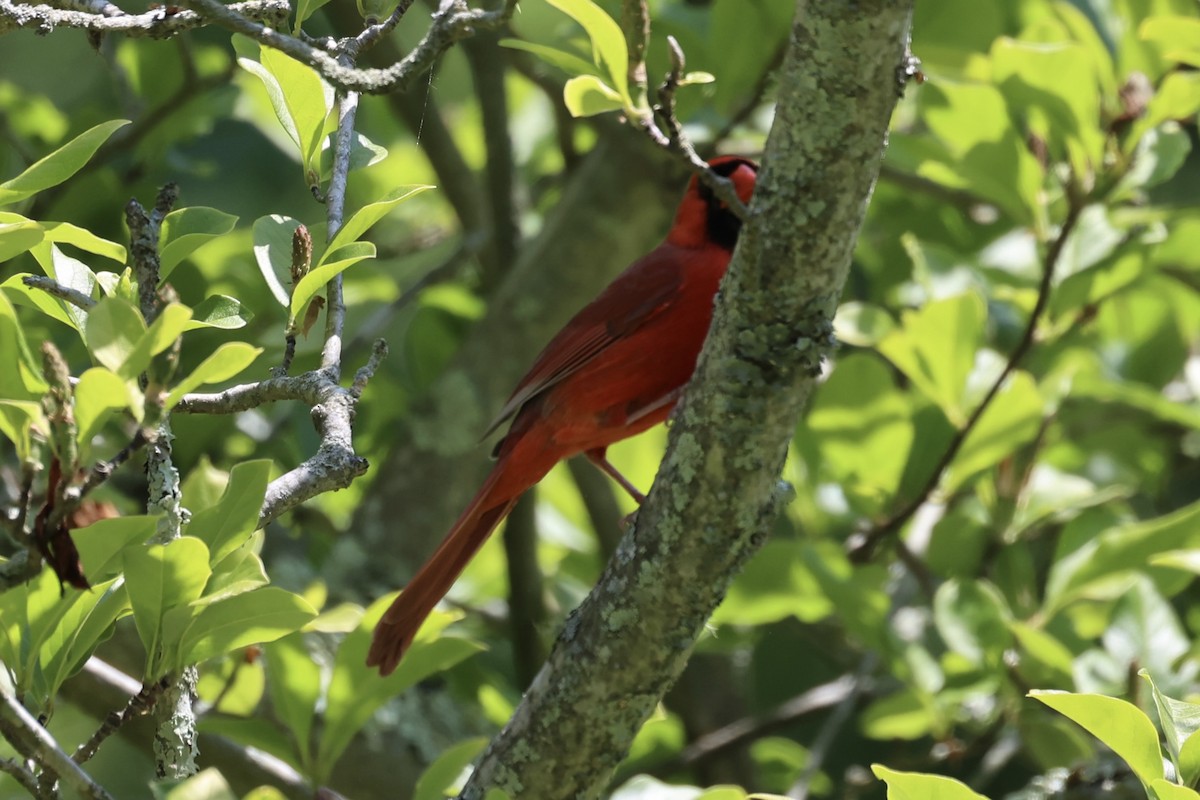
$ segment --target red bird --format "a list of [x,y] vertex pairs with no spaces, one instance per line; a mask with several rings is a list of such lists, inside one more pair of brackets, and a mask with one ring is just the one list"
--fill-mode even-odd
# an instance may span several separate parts
[[[518,499],[560,461],[582,452],[640,502],[645,498],[606,460],[606,447],[666,420],[691,377],[710,324],[714,300],[740,231],[741,221],[696,177],[692,178],[664,243],[626,269],[551,340],[518,385],[487,434],[511,418],[511,427],[494,451],[497,462],[481,488],[452,527],[442,543],[389,608],[376,627],[367,661],[385,676],[395,669],[425,619]],[[732,180],[741,199],[748,203],[756,183],[757,164],[743,157],[725,156],[708,162],[717,173]]]

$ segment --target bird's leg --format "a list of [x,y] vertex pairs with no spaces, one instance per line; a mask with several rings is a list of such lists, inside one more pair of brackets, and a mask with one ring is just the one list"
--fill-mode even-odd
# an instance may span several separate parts
[[602,447],[585,451],[585,456],[596,466],[615,481],[640,505],[645,501],[646,497],[606,459],[606,448]]

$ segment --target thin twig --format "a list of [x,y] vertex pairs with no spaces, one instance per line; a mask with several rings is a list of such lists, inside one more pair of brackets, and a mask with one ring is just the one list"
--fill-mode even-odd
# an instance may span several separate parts
[[0,690],[0,733],[18,750],[68,786],[82,797],[91,800],[112,800],[112,796],[86,773],[65,753],[47,730],[12,696],[6,691]]
[[818,773],[829,751],[842,728],[850,718],[857,706],[863,692],[863,687],[876,663],[877,657],[869,652],[862,659],[852,679],[849,691],[835,707],[810,745],[808,758],[800,775],[792,786],[788,796],[794,800],[807,800],[812,780]]
[[33,797],[38,797],[41,793],[37,778],[20,760],[0,757],[0,771],[9,775],[15,780]]
[[27,286],[40,290],[71,304],[84,311],[89,311],[97,304],[96,300],[77,290],[66,286],[51,278],[45,276],[27,275],[22,278],[22,282]]
[[852,560],[862,562],[869,560],[880,542],[900,530],[935,492],[945,471],[953,461],[969,435],[1005,384],[1035,343],[1037,329],[1048,306],[1058,263],[1068,239],[1072,234],[1086,205],[1086,198],[1077,196],[1069,184],[1068,189],[1068,210],[1058,234],[1050,243],[1044,256],[1042,274],[1036,301],[1020,340],[1011,353],[1003,369],[961,428],[953,436],[922,488],[908,504],[867,532],[853,537],[848,544]]
[[[338,102],[338,115],[339,123],[335,144],[332,173],[326,198],[327,218],[327,241],[332,242],[343,224],[344,204],[350,166],[350,156],[354,135],[354,128],[359,96],[357,92],[349,91],[340,95]],[[321,356],[321,369],[327,371],[335,382],[341,376],[342,340],[345,318],[342,275],[338,273],[328,282],[326,292],[326,319],[325,340]]]
[[103,742],[110,736],[118,731],[123,724],[129,721],[132,717],[144,715],[149,712],[169,685],[169,681],[161,680],[156,683],[143,686],[139,692],[131,697],[123,710],[110,712],[102,724],[85,743],[79,746],[71,757],[76,764],[83,764],[94,756]]
[[686,62],[683,51],[674,36],[667,36],[671,57],[671,67],[657,91],[658,103],[654,109],[654,114],[662,123],[662,131],[650,117],[639,121],[638,125],[657,144],[682,159],[729,209],[741,220],[746,221],[748,214],[746,206],[738,195],[733,182],[713,171],[699,155],[676,115],[675,96],[683,76]]
[[696,739],[674,756],[650,767],[648,771],[661,776],[674,773],[743,744],[764,737],[813,713],[842,703],[856,692],[869,689],[864,679],[849,673],[834,680],[811,688],[783,702],[766,715],[739,719]]

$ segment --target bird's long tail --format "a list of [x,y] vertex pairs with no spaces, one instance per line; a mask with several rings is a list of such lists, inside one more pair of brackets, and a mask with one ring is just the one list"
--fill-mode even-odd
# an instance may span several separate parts
[[506,463],[502,460],[495,467],[475,497],[456,521],[437,550],[426,562],[388,609],[376,626],[366,665],[379,667],[381,675],[387,676],[394,670],[424,621],[455,581],[498,524],[505,518],[530,483],[514,493],[511,480],[503,480]]

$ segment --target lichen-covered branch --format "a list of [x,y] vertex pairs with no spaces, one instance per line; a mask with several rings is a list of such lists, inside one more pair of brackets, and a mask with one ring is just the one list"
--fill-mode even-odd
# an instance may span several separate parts
[[[59,8],[50,5],[19,3],[8,0],[0,0],[0,33],[23,28],[32,29],[40,34],[48,34],[59,28],[77,28],[95,32],[121,33],[131,36],[147,36],[153,38],[163,38],[208,24],[206,18],[196,12],[160,4],[141,14],[127,14],[111,3],[78,3],[79,10]],[[285,27],[290,8],[287,0],[251,0],[228,5],[231,13],[269,25]]]
[[329,82],[345,90],[367,93],[381,93],[407,90],[415,79],[424,74],[451,45],[471,35],[478,29],[497,27],[507,22],[516,9],[517,0],[506,0],[501,8],[492,11],[468,8],[463,0],[442,0],[428,32],[404,58],[389,67],[361,69],[345,65],[335,56],[300,39],[282,33],[274,27],[263,24],[231,11],[218,0],[186,0],[187,6],[218,25],[253,38],[261,44],[274,48],[314,68]]
[[490,788],[548,799],[595,797],[601,792],[640,727],[686,662],[696,639],[741,565],[763,543],[780,498],[779,473],[799,412],[815,382],[823,356],[832,344],[832,320],[882,154],[888,123],[898,96],[896,72],[904,57],[912,1],[871,0],[854,4],[800,3],[781,77],[779,101],[751,213],[718,301],[713,326],[692,385],[676,415],[666,458],[633,532],[625,538],[594,591],[568,621],[548,661],[503,732],[493,741],[461,796],[467,800],[481,800]]

